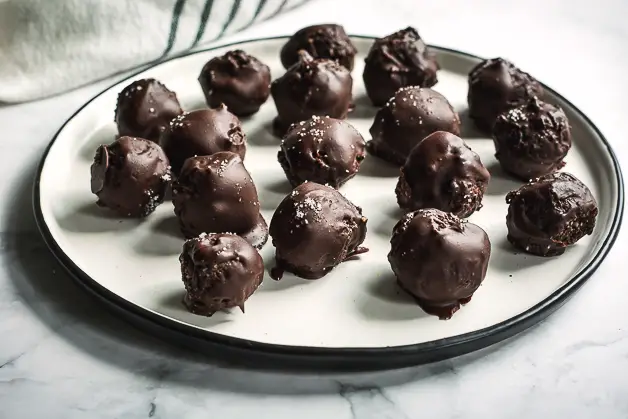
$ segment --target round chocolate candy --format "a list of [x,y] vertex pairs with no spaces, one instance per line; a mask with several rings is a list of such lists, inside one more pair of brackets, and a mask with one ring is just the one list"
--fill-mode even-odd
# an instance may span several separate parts
[[350,179],[355,176],[365,155],[365,141],[358,131],[346,121],[325,117],[314,116],[308,120],[301,122],[292,126],[282,141],[278,159],[291,185],[295,187],[306,181],[312,181],[338,188]]
[[281,49],[280,56],[283,66],[287,69],[297,62],[299,58],[298,54],[300,50],[306,50],[313,58],[326,58],[331,59],[351,71],[354,65],[354,58],[357,52],[356,48],[352,43],[342,26],[335,24],[320,24],[303,28],[296,32]]
[[175,93],[166,88],[163,84],[154,79],[150,78],[135,81],[123,89],[118,97],[115,113],[115,120],[120,136],[127,136],[144,138],[158,143],[161,133],[165,130],[172,119],[183,113],[182,109]]
[[238,307],[244,312],[244,303],[255,291],[263,281],[264,269],[262,257],[249,243],[237,235],[226,233],[207,234],[203,233],[197,237],[189,239],[184,243],[182,252],[179,258],[181,266],[182,279],[186,290],[184,304],[190,312],[200,315],[211,316],[218,311],[229,308]]
[[198,78],[209,108],[216,108],[223,104],[234,114],[240,117],[248,116],[256,113],[269,97],[271,76],[269,67],[254,57],[241,50],[232,50],[221,56],[215,57],[206,63]]
[[435,315],[442,319],[449,319],[463,304],[467,304],[486,276],[491,250],[489,238],[485,231],[477,225],[464,221],[452,214],[435,209],[422,209],[406,214],[394,227],[388,259],[400,287],[414,297],[422,309],[429,314]]
[[295,188],[277,207],[270,224],[270,234],[276,250],[276,267],[270,272],[273,279],[281,279],[284,270],[307,279],[318,279],[330,272],[334,267],[353,256],[368,251],[360,246],[365,239],[367,218],[362,215],[361,210],[333,188],[312,182],[306,182]]
[[427,136],[437,131],[447,131],[456,135],[460,135],[460,121],[458,115],[444,96],[436,91],[429,88],[423,88],[415,86],[409,86],[398,90],[377,113],[373,124],[370,129],[372,140],[368,142],[367,149],[370,153],[396,165],[403,165],[412,149]]
[[508,240],[516,247],[534,255],[543,256],[554,256],[562,254],[568,246],[572,245],[586,235],[591,235],[595,226],[598,210],[597,204],[589,189],[579,180],[571,174],[562,172],[549,174],[534,180],[507,194],[506,201],[509,205],[507,217]]

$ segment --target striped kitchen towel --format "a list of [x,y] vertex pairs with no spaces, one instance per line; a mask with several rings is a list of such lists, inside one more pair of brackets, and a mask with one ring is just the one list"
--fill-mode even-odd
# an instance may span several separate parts
[[18,102],[36,99],[56,94],[120,72],[158,61],[175,54],[220,40],[226,36],[299,6],[310,0],[0,0],[0,102]]

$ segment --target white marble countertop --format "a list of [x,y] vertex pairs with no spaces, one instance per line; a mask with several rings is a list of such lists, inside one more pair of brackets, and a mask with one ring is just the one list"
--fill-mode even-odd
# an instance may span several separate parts
[[[31,215],[31,186],[36,163],[55,131],[81,104],[110,83],[112,79],[59,96],[33,103],[0,107],[0,162],[5,178],[0,184],[0,206],[0,417],[5,418],[214,418],[359,418],[584,418],[625,419],[628,415],[628,281],[613,272],[622,268],[628,247],[628,232],[625,227],[609,256],[594,276],[565,306],[540,325],[513,339],[483,352],[435,364],[387,372],[335,375],[247,371],[219,366],[202,357],[153,338],[117,319],[73,283],[43,244]],[[561,93],[592,118],[612,144],[622,163],[628,162],[628,143],[623,125],[628,108],[625,96],[628,92],[628,28],[625,24],[628,8],[626,0],[532,0],[516,3],[503,0],[361,1],[317,0],[299,11],[249,30],[238,37],[288,34],[310,22],[341,21],[351,33],[382,35],[405,25],[414,24],[429,43],[461,49],[483,56],[504,55]]]

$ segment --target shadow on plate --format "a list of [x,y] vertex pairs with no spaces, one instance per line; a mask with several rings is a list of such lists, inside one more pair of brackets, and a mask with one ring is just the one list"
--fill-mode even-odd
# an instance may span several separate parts
[[[314,282],[311,280],[304,279],[296,276],[287,272],[283,275],[282,279],[278,281],[271,278],[270,274],[270,270],[266,270],[263,283],[262,284],[257,292],[269,292],[282,291],[290,289],[298,286],[302,286]],[[270,266],[274,267],[274,259]]]
[[138,226],[142,221],[141,219],[120,217],[112,211],[107,208],[100,207],[94,202],[83,204],[63,216],[58,218],[58,222],[62,229],[73,232],[80,233],[101,233],[115,231],[127,231]]
[[466,140],[471,139],[480,139],[488,141],[492,141],[490,134],[481,132],[475,125],[473,121],[469,116],[469,111],[467,107],[458,113],[459,115],[461,126],[461,130],[460,137]]
[[81,158],[91,162],[94,158],[97,148],[101,145],[108,145],[115,141],[118,135],[116,125],[112,123],[101,127],[94,133],[86,138],[89,140],[81,146],[79,154]]
[[392,272],[385,275],[370,279],[365,279],[367,282],[367,292],[368,297],[358,302],[360,310],[364,316],[372,320],[397,321],[412,320],[430,316],[419,307],[412,297],[400,288],[397,284],[396,278]]
[[210,316],[196,315],[188,311],[183,302],[184,295],[183,284],[181,284],[182,290],[169,293],[158,300],[158,306],[153,308],[157,312],[194,325],[198,327],[206,328],[210,328],[217,325],[233,321],[230,317],[229,310],[235,310],[239,311],[239,308],[230,309],[217,312]]
[[376,114],[379,109],[379,107],[374,106],[370,100],[365,94],[360,96],[356,97],[353,103],[355,107],[347,116],[350,119],[367,119],[371,121],[374,120]]
[[498,195],[505,196],[509,192],[517,189],[523,184],[516,180],[515,180],[504,172],[498,162],[494,162],[487,167],[491,175],[491,179],[486,190],[486,194],[491,195]]
[[380,177],[398,177],[400,172],[400,168],[385,161],[371,154],[367,154],[366,158],[363,161],[360,165],[360,168],[357,176]]
[[273,134],[272,120],[263,123],[259,125],[255,128],[247,133],[247,139],[248,143],[256,146],[269,147],[277,147],[278,150],[281,140]]
[[138,253],[155,256],[169,256],[181,254],[183,244],[185,240],[179,229],[176,218],[174,217],[167,217],[157,222],[153,227],[151,234],[147,234],[138,241],[134,248]]
[[260,194],[260,207],[262,210],[275,211],[277,207],[292,190],[292,188],[286,179],[282,179],[262,186],[263,189]]
[[492,239],[492,248],[496,250],[502,250],[498,252],[493,251],[489,263],[491,268],[496,269],[503,272],[512,273],[552,261],[556,257],[544,257],[532,255],[514,247],[505,237],[495,239],[495,238]]

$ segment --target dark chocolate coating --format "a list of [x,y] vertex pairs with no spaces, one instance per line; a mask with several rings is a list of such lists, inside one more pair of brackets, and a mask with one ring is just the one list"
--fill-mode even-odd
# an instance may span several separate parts
[[354,66],[354,58],[357,52],[356,48],[352,43],[342,26],[335,24],[322,24],[305,27],[301,29],[294,34],[282,48],[280,54],[280,58],[283,66],[287,69],[298,61],[298,52],[305,49],[313,58],[324,58],[331,59],[351,71]]
[[241,50],[232,50],[221,56],[215,57],[206,63],[198,78],[209,108],[218,108],[222,103],[226,105],[229,111],[240,117],[248,116],[256,113],[269,97],[270,91],[271,74],[269,67],[254,57]]
[[358,131],[346,121],[325,117],[314,116],[308,120],[293,125],[282,141],[278,159],[289,181],[294,188],[305,181],[312,181],[338,188],[350,179],[355,176],[365,155],[365,141]]
[[360,247],[365,238],[367,218],[362,215],[361,208],[357,207],[336,190],[330,187],[312,182],[306,182],[295,188],[277,207],[270,224],[270,234],[276,250],[276,267],[270,272],[273,279],[280,279],[285,270],[306,279],[318,279],[330,272],[337,265],[355,255],[368,250]]
[[175,93],[166,88],[163,84],[154,79],[142,79],[133,82],[122,90],[118,97],[115,113],[115,120],[120,136],[128,136],[148,139],[154,142],[158,142],[161,134],[168,126],[172,119],[183,113],[182,109]]
[[437,72],[440,68],[435,56],[420,37],[417,30],[411,26],[382,38],[375,40],[366,57],[363,78],[367,94],[370,99],[375,106],[382,106],[392,97],[399,88],[408,86],[431,87],[437,83]]
[[349,70],[332,60],[326,59],[314,59],[306,51],[299,51],[299,61],[287,70],[285,74],[271,83],[271,92],[277,109],[278,115],[274,123],[275,135],[283,136],[291,124],[306,120],[315,115],[320,116],[327,116],[338,119],[343,119],[347,116],[352,100],[352,88],[353,82]]
[[262,257],[250,244],[239,236],[227,233],[209,234],[203,233],[197,237],[187,240],[184,244],[180,259],[182,278],[186,291],[184,303],[189,311],[197,315],[211,316],[216,312],[227,308],[238,307],[244,312],[244,303],[255,291],[263,281],[264,269]]
[[482,207],[482,200],[490,179],[490,174],[481,161],[479,156],[459,137],[450,133],[439,131],[428,136],[414,148],[402,169],[396,189],[396,193],[399,206],[406,211],[428,208],[433,208],[452,213],[461,218],[467,217]]
[[467,304],[484,279],[487,271],[491,250],[489,238],[485,231],[477,225],[464,221],[452,214],[435,209],[422,209],[406,214],[394,227],[388,259],[399,284],[404,290],[414,297],[423,310],[430,314],[436,315],[443,319],[449,319],[463,304]]
[[568,121],[562,109],[534,98],[526,103],[501,114],[494,125],[493,138],[496,150],[496,157],[504,171],[522,180],[526,181],[558,170],[565,165],[563,159],[571,148],[572,140]]
[[223,151],[229,151],[237,153],[243,160],[246,152],[247,138],[241,127],[240,120],[223,106],[213,109],[202,109],[183,114],[172,121],[169,127],[162,135],[160,143],[170,160],[173,173],[178,175],[186,159],[195,156],[209,155]]
[[98,196],[97,205],[112,209],[120,215],[132,217],[145,217],[154,211],[158,205],[163,202],[166,191],[171,179],[171,174],[168,159],[160,146],[146,139],[124,136],[119,138],[110,145],[102,145],[97,149],[91,169],[91,191]]
[[239,155],[231,152],[220,152],[207,156],[192,157],[186,161],[179,176],[172,184],[174,211],[179,221],[181,230],[186,238],[195,237],[202,233],[233,233],[243,237],[256,248],[260,248],[266,243],[268,236],[267,224],[261,214],[257,190]]
[[533,96],[541,97],[544,93],[542,87],[533,77],[519,69],[510,62],[502,58],[493,58],[481,62],[470,71],[468,81],[468,96],[469,116],[481,131],[490,134],[497,117],[502,113],[526,102]]
[[579,180],[574,175],[562,172],[549,174],[534,180],[507,194],[506,201],[509,205],[506,221],[508,231],[507,240],[516,247],[534,255],[543,256],[554,256],[563,254],[567,246],[572,245],[586,235],[591,235],[595,226],[598,210],[597,204],[589,189]]
[[372,140],[367,145],[367,151],[389,162],[399,166],[403,165],[413,148],[426,137],[436,131],[446,131],[460,136],[460,121],[457,113],[443,95],[429,88],[422,88],[414,86],[409,86],[398,90],[377,113],[373,124],[370,129]]

